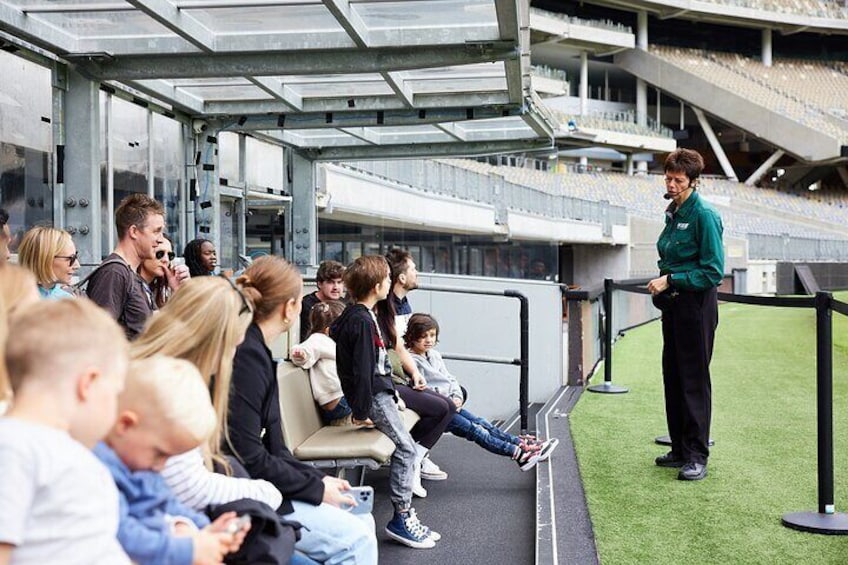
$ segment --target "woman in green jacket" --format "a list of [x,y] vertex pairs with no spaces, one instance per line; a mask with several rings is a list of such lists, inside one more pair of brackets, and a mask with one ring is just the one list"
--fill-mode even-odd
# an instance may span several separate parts
[[666,190],[664,197],[672,201],[666,209],[666,224],[657,242],[660,276],[647,284],[655,305],[662,311],[663,346],[662,361],[667,423],[672,445],[671,451],[655,460],[658,466],[679,468],[678,480],[701,480],[707,475],[708,443],[711,414],[711,388],[709,367],[718,319],[717,288],[724,275],[723,229],[720,215],[696,193],[698,179],[704,167],[703,157],[695,150],[679,149],[668,155],[664,165]]

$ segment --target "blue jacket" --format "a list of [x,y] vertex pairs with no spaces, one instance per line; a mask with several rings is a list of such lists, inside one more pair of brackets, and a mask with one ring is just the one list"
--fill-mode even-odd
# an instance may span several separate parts
[[122,462],[114,451],[101,441],[94,449],[95,454],[110,471],[118,489],[120,502],[120,520],[117,539],[131,559],[140,565],[191,565],[193,561],[193,540],[189,537],[176,537],[171,534],[170,525],[165,516],[179,516],[191,520],[200,529],[209,524],[208,517],[181,504],[177,501],[159,473],[151,471],[132,471]]

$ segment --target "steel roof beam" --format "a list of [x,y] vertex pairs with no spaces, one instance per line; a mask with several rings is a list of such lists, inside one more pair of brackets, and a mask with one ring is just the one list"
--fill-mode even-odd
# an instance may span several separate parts
[[519,108],[468,108],[463,107],[420,110],[406,110],[402,109],[373,112],[357,111],[353,112],[323,113],[300,113],[272,115],[252,115],[233,113],[232,123],[222,129],[240,131],[284,129],[309,129],[393,126],[408,126],[491,119],[515,116],[520,116],[523,111]]
[[402,144],[394,145],[364,146],[312,149],[294,148],[308,159],[315,161],[378,160],[420,157],[440,158],[438,157],[479,156],[536,150],[551,147],[550,140],[535,139],[475,142]]
[[125,0],[130,4],[135,7],[149,17],[184,39],[201,50],[207,52],[212,52],[215,48],[215,34],[203,25],[194,17],[176,7],[173,3],[167,0]]

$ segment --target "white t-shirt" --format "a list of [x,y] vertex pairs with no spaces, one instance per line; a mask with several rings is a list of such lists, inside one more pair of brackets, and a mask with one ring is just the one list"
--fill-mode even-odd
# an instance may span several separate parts
[[117,490],[110,473],[89,450],[58,429],[12,418],[0,418],[0,542],[13,544],[11,564],[38,564],[123,565],[130,562],[116,538],[119,520],[119,502]]

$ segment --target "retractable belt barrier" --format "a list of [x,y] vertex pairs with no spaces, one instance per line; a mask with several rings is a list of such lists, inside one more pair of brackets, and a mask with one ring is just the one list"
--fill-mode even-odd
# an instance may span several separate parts
[[[815,297],[770,297],[742,295],[718,292],[719,301],[770,307],[814,308],[816,312],[817,424],[818,511],[787,513],[782,518],[783,526],[812,533],[836,535],[848,535],[848,514],[835,512],[834,497],[833,452],[833,418],[832,311],[848,317],[848,303],[834,299],[830,292],[817,292]],[[605,313],[603,356],[604,362],[604,383],[587,388],[594,392],[618,393],[627,392],[626,388],[612,385],[612,295],[615,290],[639,294],[651,294],[645,286],[650,279],[637,279],[616,281],[607,278],[604,282],[603,302]]]

